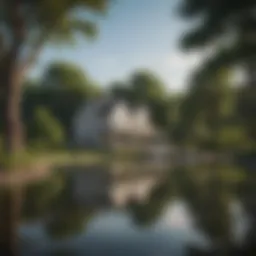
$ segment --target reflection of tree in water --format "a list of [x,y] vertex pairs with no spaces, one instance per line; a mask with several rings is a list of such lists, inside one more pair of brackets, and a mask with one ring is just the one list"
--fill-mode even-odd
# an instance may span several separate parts
[[[228,167],[219,165],[212,167],[205,167],[190,169],[179,169],[173,170],[165,181],[152,192],[148,202],[141,204],[133,202],[130,207],[133,217],[136,223],[145,225],[154,223],[161,213],[163,208],[170,200],[172,196],[178,196],[184,199],[189,207],[195,219],[196,226],[212,241],[212,247],[211,251],[202,251],[198,248],[190,249],[190,255],[235,255],[241,253],[237,255],[251,255],[249,254],[241,254],[242,250],[245,252],[245,248],[255,243],[255,224],[248,237],[246,238],[247,244],[244,244],[244,248],[239,248],[234,239],[234,235],[232,230],[231,215],[231,203],[237,197],[236,188],[240,186],[246,200],[240,197],[242,202],[245,206],[245,209],[253,215],[255,220],[255,202],[254,198],[255,194],[255,179],[249,178],[243,180],[243,171]],[[252,208],[252,201],[254,203]]]
[[255,170],[251,170],[246,172],[246,177],[243,182],[239,185],[236,192],[242,203],[247,213],[250,220],[250,225],[248,233],[246,237],[244,246],[242,250],[243,255],[256,255],[256,175]]
[[1,189],[0,194],[0,255],[8,255],[12,256],[17,255],[17,230],[19,223],[23,196],[22,195],[23,190],[22,187],[9,188]]
[[92,215],[92,211],[83,207],[76,205],[68,204],[62,207],[56,211],[47,223],[46,225],[46,229],[49,235],[53,238],[59,239],[73,236],[83,232],[84,228],[86,224],[90,219]]
[[69,177],[66,173],[57,172],[48,179],[29,185],[25,190],[25,199],[24,201],[22,215],[24,220],[38,219],[44,217],[46,218],[46,232],[53,238],[60,238],[74,235],[83,231],[84,225],[91,215],[91,210],[83,206],[75,204],[71,195]]
[[229,184],[220,176],[222,169],[213,169],[209,172],[203,173],[201,171],[201,176],[206,176],[196,178],[196,175],[200,175],[200,170],[197,174],[192,170],[183,173],[180,178],[180,183],[179,181],[182,196],[185,198],[195,218],[196,223],[199,229],[203,231],[212,241],[214,245],[222,247],[223,249],[231,243],[232,236],[230,226],[231,228],[231,223],[229,209],[231,198],[229,192]]
[[247,200],[255,195],[255,181],[253,186],[248,187],[248,182],[252,183],[252,177],[244,177],[236,174],[243,174],[242,169],[238,172],[234,169],[218,167],[214,169],[209,169],[206,180],[203,178],[196,179],[193,172],[185,172],[187,177],[182,179],[185,181],[183,186],[185,189],[185,194],[183,194],[189,204],[192,211],[196,217],[197,225],[205,234],[211,238],[213,247],[208,251],[201,250],[197,248],[190,249],[190,255],[221,255],[225,256],[232,255],[255,255],[255,249],[254,252],[251,245],[255,244],[255,237],[251,241],[251,238],[247,236],[245,239],[245,243],[238,245],[233,236],[230,209],[231,200],[238,196],[247,213],[250,213],[244,202],[243,198],[236,193],[238,187]]
[[41,181],[36,183],[30,184],[26,187],[21,186],[11,187],[2,188],[0,192],[0,255],[18,255],[18,235],[17,233],[19,225],[22,219],[28,220],[38,218],[44,215],[50,208],[53,203],[53,201],[61,190],[63,184],[59,175],[57,175],[47,180]]
[[65,176],[66,180],[65,184],[65,188],[63,191],[55,201],[54,206],[52,209],[51,214],[46,224],[46,230],[50,237],[58,239],[69,237],[77,235],[83,231],[85,227],[86,223],[88,223],[91,218],[93,214],[93,210],[85,205],[75,203],[71,193],[69,179],[68,175]]
[[141,224],[151,224],[157,219],[162,212],[163,208],[170,200],[172,196],[182,196],[188,203],[197,220],[199,226],[213,239],[229,240],[229,230],[228,201],[228,197],[225,184],[215,177],[207,177],[206,172],[199,177],[201,171],[197,169],[193,170],[178,169],[172,171],[165,181],[154,189],[151,194],[149,201],[142,203],[138,203],[134,202],[129,205],[133,216],[136,223]]
[[168,179],[163,183],[158,186],[152,190],[149,201],[143,202],[141,203],[134,200],[131,201],[128,207],[131,213],[132,217],[134,221],[137,225],[145,226],[153,224],[158,218],[167,202],[169,201],[173,193],[173,189],[171,183],[172,182]]
[[25,189],[25,194],[22,215],[23,219],[27,220],[36,219],[41,217],[48,213],[54,205],[56,200],[62,191],[64,186],[64,181],[63,177],[60,173],[56,173],[56,174],[52,176],[48,179],[31,184]]

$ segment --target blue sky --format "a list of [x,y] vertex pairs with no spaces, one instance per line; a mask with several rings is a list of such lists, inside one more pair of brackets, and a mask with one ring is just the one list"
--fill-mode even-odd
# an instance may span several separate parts
[[198,63],[200,58],[200,53],[184,53],[179,50],[178,43],[179,39],[186,29],[188,25],[178,17],[176,10],[180,0],[115,0],[109,11],[108,15],[99,21],[100,32],[96,40],[92,42],[86,42],[80,39],[75,47],[45,47],[39,58],[36,67],[31,71],[32,76],[38,76],[49,63],[55,60],[63,60],[75,63],[82,67],[92,79],[104,86],[106,86],[114,81],[126,79],[136,69],[145,68],[154,71],[166,84],[170,90],[181,90],[185,88],[188,75]]

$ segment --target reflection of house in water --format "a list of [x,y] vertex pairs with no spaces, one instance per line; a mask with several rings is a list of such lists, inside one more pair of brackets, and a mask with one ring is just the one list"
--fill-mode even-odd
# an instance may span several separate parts
[[81,147],[90,147],[114,149],[146,149],[149,153],[157,152],[162,154],[168,152],[167,141],[168,141],[163,133],[158,129],[154,125],[151,121],[149,111],[146,106],[132,106],[124,100],[120,100],[104,97],[103,98],[96,100],[82,106],[75,116],[73,126],[73,130],[75,145]]
[[161,172],[142,172],[144,173],[131,172],[130,173],[116,175],[112,172],[103,167],[92,167],[85,170],[84,168],[80,168],[75,169],[70,172],[71,176],[71,191],[74,202],[85,204],[103,206],[116,206],[116,207],[124,205],[131,199],[142,200],[146,200],[152,188],[161,180],[162,174]]

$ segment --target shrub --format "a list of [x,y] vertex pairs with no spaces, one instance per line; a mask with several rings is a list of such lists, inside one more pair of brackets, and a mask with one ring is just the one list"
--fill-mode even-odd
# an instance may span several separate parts
[[30,132],[32,136],[33,140],[33,146],[41,148],[57,148],[63,146],[65,139],[64,129],[63,128],[58,120],[52,115],[50,111],[43,107],[39,107],[35,110],[34,115],[34,117],[32,127],[30,127],[31,131]]

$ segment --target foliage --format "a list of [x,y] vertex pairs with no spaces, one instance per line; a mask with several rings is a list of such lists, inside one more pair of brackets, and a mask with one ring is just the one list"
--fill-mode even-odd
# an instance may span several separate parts
[[179,143],[183,142],[184,144],[191,145],[196,145],[203,148],[218,150],[226,150],[233,151],[242,147],[245,148],[249,146],[249,138],[246,130],[237,112],[237,91],[230,85],[229,78],[229,72],[226,70],[221,70],[213,76],[212,75],[211,80],[206,78],[196,79],[193,82],[180,106],[179,119],[173,133],[174,139]]
[[196,74],[194,79],[198,83],[201,78],[210,80],[218,71],[224,67],[232,68],[237,66],[243,69],[246,75],[245,87],[240,89],[240,94],[238,98],[239,109],[237,115],[243,123],[245,128],[248,132],[249,138],[255,142],[255,119],[253,115],[255,107],[255,71],[256,49],[256,41],[255,37],[256,27],[256,21],[254,11],[256,4],[254,0],[238,1],[232,1],[228,0],[220,1],[209,1],[183,0],[181,4],[181,15],[189,20],[198,19],[183,38],[182,43],[183,48],[187,49],[204,48],[211,48],[212,55],[206,59],[201,68]]
[[1,156],[4,152],[4,145],[3,144],[4,142],[2,137],[0,133],[0,154]]
[[240,90],[238,98],[238,112],[241,117],[241,119],[245,125],[247,131],[250,137],[254,142],[254,146],[255,148],[256,138],[256,119],[255,121],[256,106],[255,101],[256,103],[256,86],[246,86]]
[[[76,112],[81,105],[86,103],[87,101],[96,97],[101,93],[100,88],[87,77],[81,69],[75,65],[64,62],[55,62],[50,65],[45,72],[42,78],[36,84],[30,85],[26,84],[23,93],[23,97],[24,99],[22,104],[23,112],[23,119],[28,129],[28,131],[34,117],[34,109],[41,106],[48,109],[61,124],[67,136],[71,136],[71,132],[73,118]],[[27,136],[30,137],[30,132]]]
[[[56,0],[53,5],[52,2],[47,0],[37,1],[23,0],[16,3],[9,1],[3,1],[1,6],[2,10],[0,18],[0,23],[5,26],[6,30],[13,38],[18,38],[22,41],[16,43],[25,43],[27,47],[31,48],[33,51],[46,42],[44,41],[51,39],[58,42],[69,42],[75,39],[76,32],[84,36],[89,38],[95,34],[95,23],[88,17],[87,12],[92,12],[96,14],[104,14],[110,1],[104,0],[97,0],[93,1],[89,0],[82,0],[66,1]],[[79,8],[79,13],[77,10]]]
[[77,92],[88,95],[93,96],[98,94],[100,89],[91,81],[90,81],[88,77],[85,73],[80,67],[70,63],[66,62],[54,62],[48,66],[44,73],[42,77],[41,86],[45,87],[58,88],[68,89],[73,92]]
[[65,135],[62,127],[58,121],[52,115],[48,110],[42,107],[38,107],[35,111],[34,119],[32,124],[30,133],[33,141],[36,142],[36,145],[41,148],[41,147],[56,148],[62,146],[65,141]]
[[144,103],[148,103],[146,102],[153,101],[163,99],[165,95],[165,87],[161,80],[154,74],[152,72],[141,70],[143,71],[138,71],[131,75],[130,82],[131,90],[133,91],[133,95],[135,100],[135,102]]
[[1,151],[0,156],[0,168],[4,168],[2,169],[6,171],[19,170],[25,170],[19,167],[24,167],[29,168],[29,167],[33,161],[33,159],[31,155],[28,151],[20,151],[10,155],[11,154],[6,153],[6,152],[3,147],[2,153]]
[[[201,18],[187,34],[184,38],[183,42],[185,47],[195,47],[212,44],[217,41],[219,42],[215,44],[218,48],[223,46],[223,42],[228,38],[233,39],[228,41],[227,49],[231,49],[234,44],[241,49],[236,54],[234,50],[229,56],[233,56],[232,62],[236,57],[241,57],[246,54],[246,48],[250,50],[251,54],[255,55],[255,37],[252,36],[255,34],[255,16],[253,11],[256,5],[254,0],[238,1],[233,1],[227,0],[210,2],[212,1],[183,0],[181,7],[181,13],[183,17],[190,19]],[[250,47],[254,46],[254,50]],[[233,55],[237,54],[237,56]]]
[[[22,92],[21,87],[23,83],[23,79],[43,48],[47,42],[68,43],[76,41],[78,35],[88,38],[92,38],[95,34],[95,23],[97,15],[101,15],[106,12],[110,0],[79,0],[65,1],[59,0],[53,1],[45,0],[29,1],[31,0],[9,1],[5,0],[1,2],[0,25],[2,29],[0,34],[1,42],[1,46],[0,53],[1,57],[0,66],[0,74],[2,83],[0,89],[4,106],[3,111],[5,131],[4,135],[6,150],[11,154],[24,148],[24,137],[23,126],[21,120],[21,111],[20,104],[22,96]],[[94,15],[87,15],[90,13]]]
[[130,79],[126,82],[117,82],[113,83],[110,87],[110,91],[113,96],[119,98],[126,100],[131,104],[136,106],[141,105],[145,105],[148,107],[153,121],[156,125],[166,129],[169,124],[171,116],[170,113],[170,109],[172,106],[171,101],[168,97],[167,89],[163,82],[154,73],[147,70],[138,70],[131,75]]
[[120,99],[126,100],[130,102],[133,102],[133,94],[132,90],[128,84],[123,82],[113,82],[109,87],[110,94],[114,97]]

